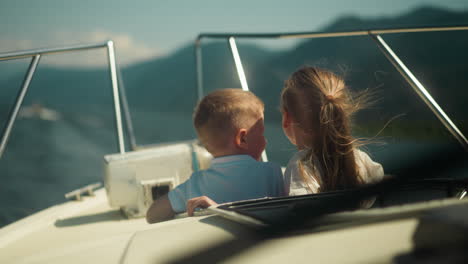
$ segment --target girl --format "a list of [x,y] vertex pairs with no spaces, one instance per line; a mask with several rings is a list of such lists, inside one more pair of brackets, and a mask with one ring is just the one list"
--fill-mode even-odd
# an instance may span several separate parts
[[296,146],[298,151],[290,160],[285,172],[285,185],[290,195],[295,195],[349,189],[356,187],[362,184],[375,182],[381,180],[384,174],[382,166],[370,159],[368,155],[357,148],[359,144],[358,140],[351,136],[350,119],[352,114],[362,107],[363,95],[353,99],[342,78],[328,71],[313,67],[305,67],[292,74],[285,84],[281,97],[282,124],[284,132],[292,144]]
[[[291,143],[297,147],[298,151],[289,161],[284,175],[285,189],[290,196],[348,189],[354,188],[362,184],[377,182],[383,178],[384,174],[382,166],[374,161],[365,153],[358,149],[360,142],[351,135],[350,121],[352,114],[361,108],[365,99],[363,95],[354,97],[350,94],[342,78],[329,71],[313,67],[304,67],[292,74],[285,84],[281,97],[282,126],[285,134]],[[188,201],[187,206],[189,215],[193,215],[193,210],[198,207],[206,207],[217,204],[207,197],[203,196],[194,198]],[[373,199],[363,202],[362,207],[371,207]]]

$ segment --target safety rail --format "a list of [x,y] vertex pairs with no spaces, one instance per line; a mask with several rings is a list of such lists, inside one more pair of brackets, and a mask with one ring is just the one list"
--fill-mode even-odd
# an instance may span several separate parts
[[195,41],[195,58],[198,98],[201,99],[203,95],[203,77],[201,43],[202,39],[227,39],[232,53],[238,75],[241,83],[242,89],[248,90],[247,82],[235,41],[236,38],[272,39],[299,38],[297,39],[310,38],[325,38],[342,37],[369,36],[376,44],[380,50],[406,81],[452,135],[468,153],[468,141],[464,134],[462,133],[431,95],[384,40],[380,35],[391,34],[427,32],[460,31],[468,31],[468,26],[448,26],[446,27],[430,27],[408,28],[378,29],[353,31],[333,32],[308,32],[286,33],[207,33],[199,34]]
[[112,86],[113,99],[115,114],[118,145],[118,151],[123,154],[125,151],[125,147],[121,113],[121,102],[125,115],[125,119],[127,126],[127,133],[130,138],[131,148],[136,149],[136,144],[127,101],[120,76],[116,59],[113,41],[110,40],[105,42],[94,44],[77,45],[64,47],[29,50],[14,52],[0,53],[0,61],[20,59],[25,58],[32,57],[29,67],[26,73],[20,90],[17,95],[15,102],[9,113],[8,120],[3,130],[0,145],[0,158],[1,158],[8,142],[11,131],[15,122],[24,98],[27,92],[41,57],[45,55],[80,51],[93,49],[106,48],[110,73],[110,77]]

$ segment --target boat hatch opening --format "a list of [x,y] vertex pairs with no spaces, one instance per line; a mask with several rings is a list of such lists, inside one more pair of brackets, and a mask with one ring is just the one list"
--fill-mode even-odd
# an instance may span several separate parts
[[161,185],[153,186],[151,190],[152,195],[152,199],[155,200],[167,194],[171,188],[172,186],[169,184],[163,184]]
[[145,208],[149,208],[153,201],[167,194],[170,190],[174,188],[174,180],[172,179],[164,179],[157,181],[159,180],[148,180],[142,181],[140,182],[143,192],[143,197]]

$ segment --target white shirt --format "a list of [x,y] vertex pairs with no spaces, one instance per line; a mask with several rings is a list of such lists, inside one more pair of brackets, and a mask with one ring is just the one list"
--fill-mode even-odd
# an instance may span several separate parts
[[214,158],[209,169],[194,172],[189,179],[169,192],[168,197],[174,212],[178,213],[186,211],[186,204],[189,199],[204,195],[209,197],[217,203],[223,203],[235,201],[267,197],[286,196],[281,168],[276,164],[269,162],[261,162],[257,161],[248,155],[232,155]]
[[[321,182],[321,168],[316,168],[314,173],[312,168],[305,167],[306,172],[310,177],[307,178],[309,184],[305,183],[301,176],[298,166],[298,162],[307,154],[307,150],[303,150],[296,153],[290,160],[285,171],[284,178],[286,191],[290,196],[306,194],[317,193],[320,186],[319,182]],[[384,175],[383,167],[378,163],[373,161],[366,153],[356,149],[354,151],[356,163],[357,163],[359,176],[363,179],[364,183],[372,183],[380,181]]]

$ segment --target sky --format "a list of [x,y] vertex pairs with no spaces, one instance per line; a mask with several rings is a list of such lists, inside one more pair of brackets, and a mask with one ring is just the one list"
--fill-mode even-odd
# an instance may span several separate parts
[[[270,0],[266,1],[246,0],[229,1],[219,0],[130,0],[0,0],[0,53],[16,50],[61,46],[82,43],[92,43],[112,39],[115,43],[120,62],[124,65],[167,55],[194,40],[200,32],[272,32],[317,31],[340,16],[353,15],[368,18],[399,15],[421,6],[434,6],[454,10],[468,10],[468,0],[354,0],[328,0],[324,1],[304,0]],[[96,60],[92,54],[77,57],[73,63],[82,66],[94,66],[104,61]],[[70,62],[66,56],[61,59],[57,55],[57,59],[47,60],[46,63],[68,65]]]

